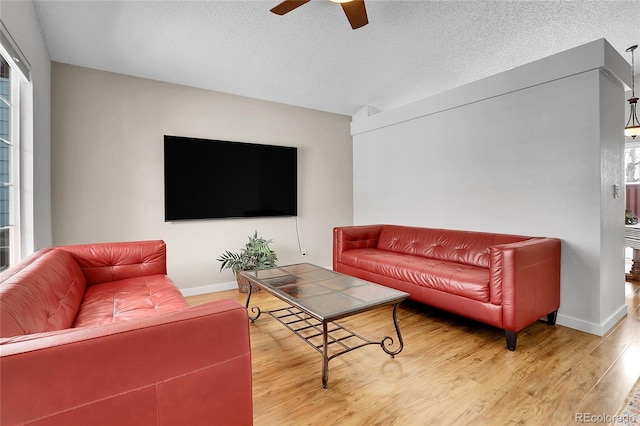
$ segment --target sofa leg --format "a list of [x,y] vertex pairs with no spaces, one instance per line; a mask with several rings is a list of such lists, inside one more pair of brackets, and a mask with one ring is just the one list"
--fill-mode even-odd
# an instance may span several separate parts
[[516,345],[517,336],[517,332],[514,332],[509,330],[505,330],[507,349],[510,351],[515,351]]
[[557,314],[557,310],[555,310],[547,315],[547,323],[550,325],[554,325],[556,324]]

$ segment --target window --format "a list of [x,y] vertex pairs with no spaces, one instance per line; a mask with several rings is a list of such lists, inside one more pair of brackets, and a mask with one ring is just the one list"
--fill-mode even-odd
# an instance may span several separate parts
[[10,232],[11,228],[10,213],[11,171],[12,170],[10,162],[12,148],[10,131],[11,127],[11,96],[10,71],[9,66],[5,59],[0,57],[0,270],[4,269],[10,264],[10,243],[11,239]]
[[19,259],[20,249],[20,176],[19,172],[20,156],[19,138],[20,134],[20,106],[21,84],[28,84],[30,75],[30,68],[28,62],[24,57],[9,34],[4,24],[0,20],[0,272]]
[[640,148],[625,148],[625,178],[627,183],[638,182],[640,181]]

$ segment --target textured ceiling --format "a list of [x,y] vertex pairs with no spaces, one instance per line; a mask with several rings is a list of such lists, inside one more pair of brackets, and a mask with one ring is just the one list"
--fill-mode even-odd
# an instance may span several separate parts
[[358,30],[352,30],[339,5],[326,0],[313,0],[284,16],[278,16],[268,11],[280,1],[70,1],[34,1],[51,59],[60,62],[350,115],[367,105],[384,110],[432,95],[600,38],[605,38],[630,62],[626,47],[640,43],[640,1],[439,1],[365,0],[370,24]]

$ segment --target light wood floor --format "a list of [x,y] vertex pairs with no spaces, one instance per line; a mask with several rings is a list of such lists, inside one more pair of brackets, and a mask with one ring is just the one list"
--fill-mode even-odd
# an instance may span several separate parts
[[[405,345],[404,350],[393,360],[377,346],[368,346],[336,358],[329,363],[329,388],[323,389],[321,383],[321,355],[269,316],[264,315],[250,326],[253,366],[254,425],[259,426],[284,425],[567,425],[576,424],[576,413],[607,414],[614,415],[622,405],[629,391],[640,375],[640,284],[625,283],[628,316],[620,321],[607,335],[600,337],[560,326],[550,326],[540,321],[519,333],[516,352],[506,351],[503,331],[411,302],[404,302],[397,311]],[[390,307],[340,321],[363,335],[378,338],[394,334]],[[244,304],[247,295],[234,290],[187,298],[192,305],[222,298],[235,299]],[[262,292],[252,296],[252,302],[265,309],[281,306],[281,302]]]

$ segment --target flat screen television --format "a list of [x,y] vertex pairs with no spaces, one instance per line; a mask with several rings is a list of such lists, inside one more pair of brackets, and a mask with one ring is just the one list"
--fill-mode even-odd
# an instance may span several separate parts
[[173,221],[199,219],[297,216],[297,148],[271,145],[191,138],[164,135],[164,187],[165,221]]

